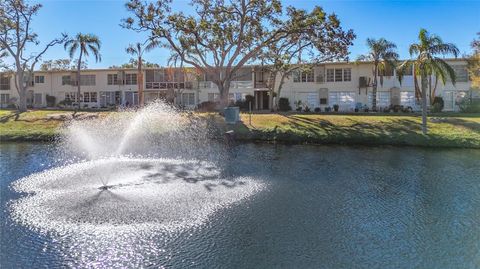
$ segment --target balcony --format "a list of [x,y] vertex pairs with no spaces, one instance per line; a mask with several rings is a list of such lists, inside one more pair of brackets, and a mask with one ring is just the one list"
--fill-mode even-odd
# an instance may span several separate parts
[[146,89],[188,89],[192,88],[192,83],[188,82],[146,82]]
[[231,84],[231,88],[234,89],[244,89],[253,88],[254,85],[252,81],[232,81]]

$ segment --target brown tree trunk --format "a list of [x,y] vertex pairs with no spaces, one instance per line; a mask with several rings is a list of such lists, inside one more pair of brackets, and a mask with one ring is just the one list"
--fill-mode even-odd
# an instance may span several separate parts
[[78,60],[77,69],[77,94],[76,98],[77,100],[77,109],[79,110],[81,109],[80,98],[81,92],[81,88],[80,77],[81,77],[80,73],[81,65],[81,61],[83,53],[83,51],[80,47],[80,55]]
[[139,102],[139,106],[142,107],[144,106],[144,97],[143,80],[142,63],[142,59],[140,56],[138,59],[138,63],[137,82],[138,92]]
[[421,77],[421,84],[422,104],[422,132],[425,136],[426,135],[428,131],[427,128],[427,86],[428,80],[427,82],[426,74],[422,74]]

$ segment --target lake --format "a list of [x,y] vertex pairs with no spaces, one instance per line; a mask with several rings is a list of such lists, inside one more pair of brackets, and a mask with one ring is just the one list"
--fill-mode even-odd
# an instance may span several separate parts
[[[0,268],[106,267],[229,268],[480,268],[480,150],[380,147],[304,146],[241,144],[227,148],[217,145],[218,153],[209,160],[216,165],[221,177],[243,179],[238,186],[225,184],[225,189],[218,195],[205,184],[192,188],[183,185],[203,183],[188,179],[184,182],[172,181],[160,186],[158,191],[188,188],[190,195],[164,199],[146,196],[145,201],[132,200],[131,187],[122,185],[127,190],[115,189],[107,190],[111,197],[122,196],[119,212],[129,211],[129,215],[112,224],[109,215],[98,221],[98,234],[94,224],[80,231],[76,227],[92,223],[83,218],[89,211],[64,220],[54,204],[41,204],[47,222],[68,221],[69,229],[48,229],[41,224],[27,225],[14,216],[20,215],[28,219],[30,215],[14,211],[14,206],[30,195],[17,192],[12,184],[25,176],[64,165],[69,158],[57,150],[55,145],[39,143],[2,143],[0,147],[0,220]],[[139,217],[130,211],[134,206],[147,212],[140,217],[149,221],[153,229],[136,229],[137,223],[128,225]],[[176,229],[162,230],[159,225],[169,221],[175,212]],[[76,200],[66,197],[56,202],[69,209],[76,205]],[[104,232],[105,222],[114,232]],[[81,208],[93,209],[91,203]],[[255,187],[247,190],[243,183]],[[78,183],[72,175],[72,186]],[[105,202],[112,203],[113,198],[106,198]],[[117,164],[118,169],[129,169]],[[132,229],[118,228],[127,226]]]

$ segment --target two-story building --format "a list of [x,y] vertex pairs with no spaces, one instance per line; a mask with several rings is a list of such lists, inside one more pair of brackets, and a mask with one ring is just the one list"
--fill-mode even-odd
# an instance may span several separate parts
[[[75,71],[36,71],[33,75],[32,84],[29,88],[27,101],[30,106],[39,108],[53,105],[50,100],[54,99],[54,105],[72,106],[79,102],[83,108],[102,108],[114,106],[133,106],[138,104],[137,69],[92,69],[82,71],[79,82]],[[302,105],[313,109],[319,107],[323,110],[327,107],[339,106],[341,111],[351,111],[360,105],[370,107],[372,103],[373,64],[369,62],[356,63],[346,62],[334,62],[314,66],[310,72],[293,72],[286,80],[278,97],[287,97],[293,108],[300,101]],[[163,99],[191,109],[205,101],[217,101],[219,97],[218,89],[208,76],[196,73],[194,69],[157,68],[146,68],[143,72],[144,81],[145,103],[158,99]],[[229,97],[231,101],[243,100],[248,94],[254,97],[253,110],[266,110],[272,106],[266,83],[269,75],[262,66],[245,66],[238,71],[230,86]],[[411,70],[404,77],[401,84],[397,79],[395,70],[385,70],[383,81],[377,88],[377,106],[381,108],[396,105],[410,106],[414,109],[418,109],[414,88],[414,78]],[[455,85],[448,81],[444,86],[439,80],[435,94],[444,98],[446,112],[458,110],[457,102],[469,92],[471,84],[468,77],[465,59],[448,59],[449,64],[454,68],[457,75],[457,81]],[[0,74],[0,106],[4,108],[17,102],[18,96],[13,77],[6,74]],[[81,95],[77,96],[78,82],[81,86]]]

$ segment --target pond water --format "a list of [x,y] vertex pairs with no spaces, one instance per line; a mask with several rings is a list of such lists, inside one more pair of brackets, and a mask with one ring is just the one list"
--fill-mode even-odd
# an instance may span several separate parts
[[[54,145],[21,143],[0,143],[0,268],[106,267],[229,268],[480,268],[480,150],[440,150],[390,147],[378,148],[331,146],[296,146],[243,144],[228,148],[218,147],[218,155],[211,160],[216,170],[200,180],[187,170],[210,171],[208,166],[190,166],[174,161],[143,161],[138,165],[147,176],[149,169],[175,169],[182,166],[182,180],[165,181],[163,174],[147,183],[157,187],[137,187],[144,182],[135,181],[130,185],[123,183],[106,190],[93,188],[96,182],[79,182],[75,174],[49,180],[49,174],[42,174],[42,182],[37,178],[22,181],[25,186],[18,183],[19,178],[64,165],[67,158],[59,153]],[[113,162],[108,173],[120,178],[136,165]],[[24,193],[26,187],[44,191],[56,198],[50,200],[30,199],[36,195]],[[96,164],[81,164],[76,169],[95,178]],[[82,198],[96,192],[95,201]],[[217,182],[216,178],[237,180]],[[47,185],[32,187],[40,181]],[[116,179],[105,179],[113,185]],[[72,194],[68,189],[74,189],[78,194]]]

